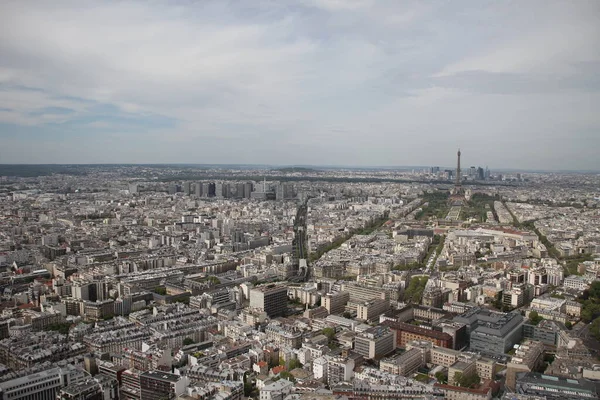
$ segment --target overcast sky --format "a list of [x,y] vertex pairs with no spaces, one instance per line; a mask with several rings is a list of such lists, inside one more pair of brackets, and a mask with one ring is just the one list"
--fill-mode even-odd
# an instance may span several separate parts
[[89,2],[2,0],[0,4],[0,163],[246,163],[338,165],[454,165],[457,146],[462,149],[463,165],[533,169],[600,169],[600,1],[571,0],[461,1],[290,0]]

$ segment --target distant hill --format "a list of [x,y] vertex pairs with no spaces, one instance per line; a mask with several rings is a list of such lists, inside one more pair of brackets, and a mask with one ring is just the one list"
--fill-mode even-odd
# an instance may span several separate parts
[[273,171],[284,173],[305,173],[316,172],[320,172],[322,171],[316,169],[304,167],[287,167],[283,168],[279,168],[270,170]]

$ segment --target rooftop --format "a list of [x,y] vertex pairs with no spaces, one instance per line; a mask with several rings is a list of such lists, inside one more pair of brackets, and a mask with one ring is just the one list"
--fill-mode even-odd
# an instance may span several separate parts
[[385,321],[381,324],[395,330],[400,330],[429,337],[441,340],[452,340],[452,338],[449,334],[442,332],[437,331],[423,328],[413,325],[401,322]]
[[141,374],[140,373],[140,378],[145,377],[143,378],[147,378],[169,382],[178,382],[181,378],[181,376],[161,371],[157,371],[153,370],[154,371],[148,371]]

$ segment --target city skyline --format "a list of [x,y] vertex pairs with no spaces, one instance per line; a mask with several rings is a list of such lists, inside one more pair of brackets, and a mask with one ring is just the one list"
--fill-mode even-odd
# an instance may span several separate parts
[[460,147],[466,157],[464,166],[478,165],[494,169],[537,170],[599,170],[594,151],[600,147],[600,120],[594,106],[600,99],[598,68],[600,64],[600,5],[595,2],[530,2],[518,4],[466,2],[448,4],[321,0],[302,0],[277,3],[263,1],[241,4],[226,2],[181,3],[171,7],[154,3],[4,2],[0,5],[0,21],[6,34],[0,36],[0,164],[21,164],[251,164],[320,166],[453,166],[456,147]]
[[[322,171],[351,170],[359,171],[364,170],[399,172],[427,170],[434,168],[444,171],[456,172],[456,166],[440,164],[424,165],[355,165],[347,164],[343,165],[325,164],[283,164],[251,163],[200,163],[180,162],[146,163],[109,162],[87,163],[64,163],[57,162],[53,163],[0,163],[0,173],[3,167],[51,167],[72,166],[99,167],[103,166],[114,167],[122,166],[133,167],[150,166],[157,167],[192,168],[206,169],[204,168],[219,169],[263,170],[298,169],[300,173],[305,168],[309,173],[312,169],[316,172]],[[468,167],[481,168],[485,170],[492,170],[496,173],[568,173],[583,174],[598,173],[600,169],[534,169],[507,167],[493,167],[479,163],[471,163]]]

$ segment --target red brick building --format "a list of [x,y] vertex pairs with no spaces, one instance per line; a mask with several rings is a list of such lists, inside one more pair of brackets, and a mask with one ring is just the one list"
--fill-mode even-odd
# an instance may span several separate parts
[[413,340],[420,340],[429,341],[438,346],[448,348],[453,348],[453,340],[452,336],[446,333],[438,331],[423,328],[413,325],[401,322],[386,321],[381,324],[388,327],[396,332],[397,347],[405,347],[407,343]]

